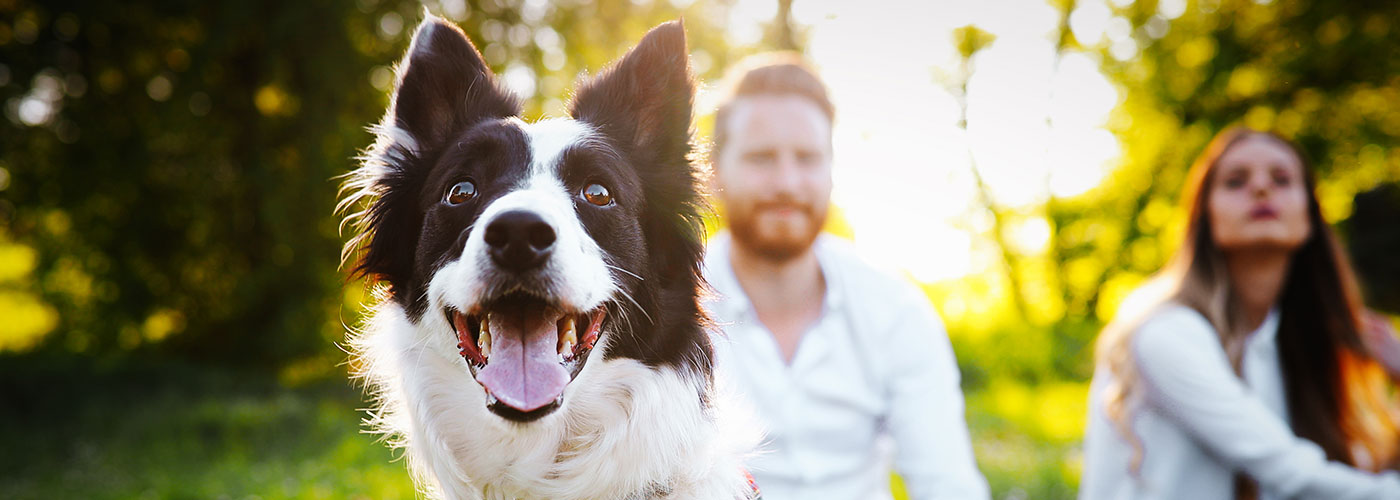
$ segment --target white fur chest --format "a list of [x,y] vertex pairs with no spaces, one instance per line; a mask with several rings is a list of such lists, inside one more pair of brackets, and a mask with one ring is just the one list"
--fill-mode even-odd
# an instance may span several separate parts
[[721,432],[722,424],[736,420],[702,405],[700,395],[707,390],[704,379],[666,367],[653,369],[633,360],[601,360],[603,349],[598,349],[566,394],[562,409],[529,424],[506,421],[485,409],[485,393],[469,375],[463,362],[441,332],[418,330],[395,304],[383,303],[364,331],[352,337],[356,368],[378,401],[368,424],[395,446],[405,448],[410,470],[428,496],[452,499],[587,499],[626,500],[650,498],[743,499],[746,485],[739,459],[752,445],[755,432]]

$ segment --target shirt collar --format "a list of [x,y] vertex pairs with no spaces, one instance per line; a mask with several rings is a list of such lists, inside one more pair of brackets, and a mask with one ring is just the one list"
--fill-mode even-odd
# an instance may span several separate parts
[[[717,296],[712,298],[716,308],[723,318],[732,319],[749,313],[752,309],[752,305],[742,289],[734,272],[730,258],[732,235],[726,230],[712,236],[707,244],[706,268],[709,283]],[[819,235],[813,246],[825,282],[824,313],[840,307],[843,297],[837,256],[833,254],[831,247],[838,242],[830,241],[833,237],[824,233]]]
[[1264,320],[1256,330],[1250,334],[1250,338],[1255,338],[1259,340],[1271,340],[1276,337],[1279,318],[1278,308],[1275,306],[1269,310]]
[[822,232],[814,243],[815,252],[822,272],[826,289],[824,297],[824,310],[829,311],[840,307],[844,298],[843,290],[845,290],[838,255],[833,251],[833,247],[841,243],[832,236]]

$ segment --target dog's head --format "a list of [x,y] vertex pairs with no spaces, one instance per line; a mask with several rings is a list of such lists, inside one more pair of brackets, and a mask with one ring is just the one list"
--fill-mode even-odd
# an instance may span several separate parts
[[436,335],[460,357],[462,371],[476,381],[461,390],[485,390],[488,408],[500,417],[523,422],[541,418],[564,404],[565,390],[590,359],[634,358],[648,365],[690,364],[708,374],[710,357],[697,304],[702,229],[695,169],[690,160],[693,88],[682,26],[675,21],[652,29],[635,48],[596,77],[579,83],[569,117],[524,123],[517,98],[499,85],[477,50],[456,26],[431,16],[420,25],[401,64],[391,104],[361,168],[351,176],[341,207],[363,206],[346,256],[358,253],[355,271],[385,284],[390,298],[425,335]]

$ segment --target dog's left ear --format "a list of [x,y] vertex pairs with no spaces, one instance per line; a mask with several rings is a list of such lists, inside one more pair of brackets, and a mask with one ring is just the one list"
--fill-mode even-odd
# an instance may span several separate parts
[[690,71],[683,24],[676,21],[660,25],[646,34],[637,46],[598,76],[579,85],[571,110],[572,117],[593,126],[627,157],[642,181],[648,210],[642,226],[653,270],[661,288],[680,287],[693,296],[700,280],[700,264],[703,254],[703,223],[699,213],[703,204],[696,179],[698,174],[691,160],[691,124],[695,85]]
[[572,117],[592,125],[632,155],[639,167],[659,162],[670,163],[677,154],[683,156],[689,152],[690,129],[695,88],[689,65],[684,28],[680,21],[672,21],[655,27],[643,37],[639,44],[612,66],[579,86],[571,110]]

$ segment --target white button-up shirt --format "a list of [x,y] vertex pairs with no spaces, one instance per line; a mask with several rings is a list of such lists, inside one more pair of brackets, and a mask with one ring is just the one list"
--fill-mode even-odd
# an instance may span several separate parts
[[731,239],[727,232],[711,239],[706,258],[706,278],[718,294],[706,304],[725,334],[716,338],[717,370],[756,413],[767,434],[759,455],[748,463],[765,500],[889,498],[889,441],[894,445],[894,464],[913,499],[986,499],[988,487],[976,467],[965,422],[958,367],[942,323],[924,295],[908,282],[881,273],[859,260],[847,243],[825,234],[819,237],[814,247],[827,287],[821,317],[802,336],[790,365],[785,363],[773,335],[762,325],[734,275],[729,259]]
[[1277,350],[1278,313],[1271,312],[1262,326],[1247,338],[1242,365],[1243,380],[1235,374],[1213,326],[1200,313],[1187,307],[1170,305],[1155,313],[1136,330],[1131,349],[1140,375],[1142,401],[1132,414],[1132,427],[1144,450],[1140,470],[1136,475],[1128,469],[1133,450],[1104,412],[1105,389],[1114,378],[1101,364],[1092,382],[1084,471],[1079,498],[1083,500],[1159,499],[1233,500],[1235,471],[1244,473],[1258,481],[1262,500],[1289,498],[1327,500],[1400,499],[1400,477],[1396,473],[1370,474],[1327,460],[1321,447],[1294,435],[1289,425],[1285,391]]

